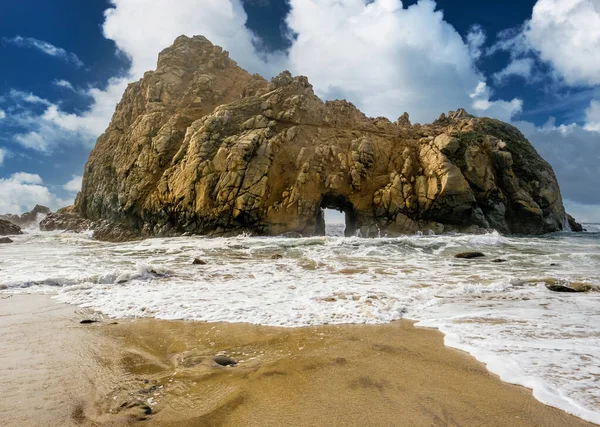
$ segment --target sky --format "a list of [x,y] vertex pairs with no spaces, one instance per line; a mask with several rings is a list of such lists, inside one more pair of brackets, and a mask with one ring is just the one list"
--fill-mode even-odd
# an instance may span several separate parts
[[368,115],[396,119],[406,110],[413,122],[431,122],[442,113],[462,107],[474,115],[498,118],[518,127],[556,171],[567,210],[583,222],[600,222],[600,0],[515,0],[509,1],[453,0],[159,0],[22,0],[0,3],[0,213],[23,213],[38,203],[55,209],[71,204],[80,187],[83,168],[97,137],[105,130],[128,82],[139,80],[145,71],[155,68],[158,53],[181,35],[203,35],[228,50],[241,67],[270,79],[286,68],[296,75],[306,75],[322,99],[348,99]]

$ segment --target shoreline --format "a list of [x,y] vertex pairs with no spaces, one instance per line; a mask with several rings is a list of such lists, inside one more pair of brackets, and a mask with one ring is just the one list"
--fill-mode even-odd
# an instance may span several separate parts
[[[391,426],[467,425],[490,426],[591,426],[596,425],[536,401],[529,389],[503,382],[467,353],[444,346],[444,334],[431,328],[415,328],[413,322],[403,320],[384,325],[340,325],[294,328],[279,328],[245,324],[206,323],[149,319],[106,321],[88,325],[80,325],[79,320],[97,318],[97,313],[57,302],[48,295],[14,295],[0,300],[0,328],[3,340],[0,355],[0,385],[5,391],[0,406],[0,415],[6,426],[51,425],[106,426],[127,426],[144,419],[146,424],[156,426],[354,425]],[[240,363],[234,367],[221,367],[212,360],[217,354],[227,354]]]

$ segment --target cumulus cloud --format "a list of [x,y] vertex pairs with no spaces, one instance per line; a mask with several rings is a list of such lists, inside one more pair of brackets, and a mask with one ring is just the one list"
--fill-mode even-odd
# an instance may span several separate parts
[[478,59],[482,56],[483,52],[483,48],[486,41],[486,37],[485,33],[480,25],[474,25],[470,30],[467,36],[467,42],[471,56],[473,59]]
[[531,81],[532,79],[535,62],[533,58],[519,58],[512,61],[502,70],[493,74],[493,78],[496,84],[501,84],[506,81],[509,77],[513,76],[517,76],[521,77],[527,81]]
[[[538,0],[533,9],[532,16],[518,31],[505,31],[499,34],[500,41],[489,51],[505,50],[511,53],[513,63],[523,57],[534,55],[547,64],[551,66],[555,78],[569,85],[583,85],[592,86],[600,84],[600,2],[596,0]],[[522,66],[510,64],[506,70],[522,70]]]
[[484,34],[476,29],[471,31],[468,42],[447,22],[433,0],[422,0],[404,10],[400,0],[352,0],[334,2],[329,0],[290,0],[291,11],[286,21],[294,40],[289,52],[289,67],[293,73],[307,75],[320,96],[327,99],[348,98],[368,115],[394,118],[407,110],[416,121],[431,121],[444,111],[465,107],[480,115],[498,115],[503,118],[509,117],[519,100],[495,102],[485,97],[490,91],[478,91],[476,99],[471,96],[485,79],[473,63],[483,43]]
[[30,210],[37,204],[41,204],[49,207],[54,210],[67,205],[73,200],[62,199],[53,194],[47,187],[43,185],[43,181],[40,175],[21,172],[14,174],[8,178],[0,178],[0,194],[4,195],[0,199],[0,214],[4,214],[8,213],[19,214]]
[[[131,78],[140,78],[145,71],[155,69],[159,52],[172,44],[177,37],[183,34],[191,36],[200,34],[229,51],[233,59],[240,63],[242,67],[269,77],[283,70],[285,55],[278,53],[267,54],[259,52],[260,39],[246,27],[247,16],[240,0],[179,0],[175,3],[161,0],[111,0],[112,7],[105,12],[105,21],[103,27],[105,37],[114,41],[120,51],[126,54],[131,60]],[[199,13],[189,13],[196,10]]]
[[71,193],[75,193],[79,192],[82,186],[82,181],[83,177],[81,176],[73,175],[72,179],[64,185],[63,184],[63,188],[67,191]]
[[4,162],[5,158],[7,158],[9,154],[8,150],[4,149],[5,148],[0,148],[0,165],[1,167]]
[[0,120],[5,119],[6,117],[6,113],[2,110],[0,108]]
[[[585,113],[586,119],[586,123],[585,127],[587,130],[600,132],[600,100],[592,100],[589,107]],[[598,138],[600,139],[600,133]],[[600,145],[600,141],[598,142]]]
[[67,51],[48,42],[41,40],[29,37],[16,36],[12,38],[3,38],[3,41],[21,47],[35,49],[47,55],[58,58],[67,62],[69,62],[78,67],[82,67],[84,64],[76,54]]
[[474,91],[470,96],[473,106],[476,111],[485,111],[489,116],[508,122],[512,116],[518,113],[522,110],[523,103],[522,100],[516,98],[509,102],[507,101],[489,101],[491,94],[491,90],[486,83],[480,81]]

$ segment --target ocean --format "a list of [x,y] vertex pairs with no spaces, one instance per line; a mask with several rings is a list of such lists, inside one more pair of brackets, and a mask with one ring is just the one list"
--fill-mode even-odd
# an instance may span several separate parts
[[[127,243],[107,243],[91,240],[91,235],[29,230],[12,244],[0,245],[0,293],[52,293],[58,301],[95,309],[111,317],[150,317],[215,322],[241,322],[286,327],[354,323],[383,323],[405,318],[418,321],[417,326],[437,328],[444,332],[446,345],[469,352],[503,380],[531,388],[538,400],[600,425],[600,224],[586,224],[587,233],[558,233],[540,237],[513,237],[492,233],[480,235],[420,235],[391,238],[343,238],[343,225],[329,226],[328,236],[304,238],[253,237],[215,238],[193,237],[159,238]],[[590,293],[558,293],[547,290],[545,283],[585,283],[594,287]],[[482,251],[486,257],[468,260],[454,258],[456,252]],[[207,262],[203,265],[191,265],[195,257]]]

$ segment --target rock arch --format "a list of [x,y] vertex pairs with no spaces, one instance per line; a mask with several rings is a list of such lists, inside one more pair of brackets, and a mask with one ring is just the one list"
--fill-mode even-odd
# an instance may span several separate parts
[[354,236],[359,228],[356,213],[354,207],[348,198],[339,194],[327,193],[323,197],[317,211],[316,220],[316,225],[315,234],[320,235],[325,235],[326,229],[325,219],[323,213],[323,209],[333,209],[344,213],[345,217],[345,225],[344,236],[349,237]]
[[537,234],[561,230],[566,219],[558,184],[551,168],[517,129],[497,120],[473,117],[462,109],[445,115],[428,125],[411,124],[406,113],[394,123],[385,118],[368,118],[348,101],[323,102],[315,95],[306,77],[294,77],[287,71],[269,81],[240,69],[227,53],[203,37],[180,37],[159,55],[158,68],[127,88],[107,130],[99,139],[85,167],[82,190],[73,209],[88,220],[108,222],[142,236],[165,235],[182,233],[221,234],[249,231],[256,234],[277,235],[288,232],[314,234],[319,232],[318,212],[323,205],[348,211],[350,230],[359,229],[362,235],[426,232],[463,231],[491,228],[507,233]]

